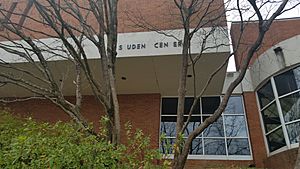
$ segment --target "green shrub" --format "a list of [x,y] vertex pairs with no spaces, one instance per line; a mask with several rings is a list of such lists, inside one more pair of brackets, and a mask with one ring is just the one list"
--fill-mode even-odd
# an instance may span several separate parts
[[[124,150],[124,155],[121,159],[124,168],[140,168],[140,166],[143,166],[143,169],[147,169],[158,168],[159,166],[154,167],[153,163],[157,162],[158,159],[162,161],[162,154],[156,149],[152,149],[150,146],[150,138],[145,136],[141,130],[137,130],[133,133],[132,126],[129,122],[125,126],[126,130],[127,142],[127,144]],[[167,168],[167,166],[160,166],[160,168]]]
[[[155,168],[152,164],[153,160],[162,158],[161,157],[157,150],[153,150],[149,148],[149,138],[144,136],[141,131],[133,133],[129,130],[130,136],[128,146],[121,145],[119,146],[115,146],[104,140],[97,142],[95,137],[79,132],[79,128],[75,125],[71,123],[65,123],[59,122],[55,124],[42,123],[38,123],[28,117],[28,119],[16,118],[16,117],[4,112],[0,112],[0,168],[35,168],[33,169],[44,168],[98,168],[103,169],[107,168],[111,169],[118,168]],[[138,148],[133,151],[131,150],[133,146]]]

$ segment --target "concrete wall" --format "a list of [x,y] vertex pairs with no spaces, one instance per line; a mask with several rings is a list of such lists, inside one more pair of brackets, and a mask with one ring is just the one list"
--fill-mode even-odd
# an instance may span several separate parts
[[[300,34],[300,18],[294,18],[290,19],[287,19],[275,20],[269,30],[266,34],[262,43],[262,45],[259,50],[255,53],[254,57],[251,61],[250,65],[263,53],[271,48],[271,49],[275,48],[273,47],[280,42]],[[246,53],[250,46],[254,42],[257,37],[258,33],[258,29],[257,22],[248,22],[243,33],[239,47],[237,52],[235,55],[236,64],[238,70],[242,61],[246,54]],[[240,29],[240,22],[237,22],[232,24],[231,29],[231,35],[234,47],[238,46],[237,42],[241,34]]]
[[[274,45],[274,46],[267,50],[256,59],[253,63],[249,69],[251,75],[253,88],[256,89],[265,81],[269,79],[269,77],[281,72],[292,66],[297,65],[300,63],[300,49],[298,46],[300,42],[300,33],[299,31],[299,35],[292,37]],[[278,54],[276,55],[274,51],[275,48],[281,48],[282,50],[282,54]]]

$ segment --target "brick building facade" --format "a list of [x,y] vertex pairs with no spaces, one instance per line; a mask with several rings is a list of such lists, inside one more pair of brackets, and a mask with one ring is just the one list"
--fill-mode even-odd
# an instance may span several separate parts
[[[241,166],[255,166],[261,168],[287,169],[293,166],[299,139],[300,111],[299,97],[300,87],[299,47],[300,37],[299,32],[300,18],[275,21],[267,35],[260,49],[253,60],[245,78],[235,91],[225,111],[218,121],[197,137],[193,143],[186,167],[187,168],[195,169],[207,167],[236,165]],[[177,95],[181,48],[180,42],[158,33],[135,25],[143,18],[151,25],[155,25],[155,29],[180,37],[182,30],[178,13],[175,6],[167,1],[126,0],[119,3],[119,40],[118,47],[117,78],[122,126],[128,121],[132,122],[133,127],[142,129],[144,133],[151,137],[151,144],[153,148],[160,148],[162,152],[168,153],[172,150],[164,149],[164,144],[160,139],[160,135],[164,133],[171,143],[174,139],[174,127],[176,116]],[[239,73],[226,73],[226,68],[223,68],[214,79],[199,103],[199,108],[193,116],[191,124],[186,132],[205,120],[214,110],[220,101],[228,83]],[[12,112],[26,116],[30,116],[41,121],[54,122],[59,120],[66,121],[71,120],[60,108],[45,100],[29,100],[25,101],[2,105],[10,108]],[[211,73],[225,60],[230,51],[228,45],[206,52],[203,56],[203,62],[196,67],[196,71],[201,73],[197,88],[201,89]],[[93,97],[90,90],[84,88],[83,105],[83,114],[85,118],[94,123],[95,128],[99,128],[99,119],[104,113],[101,107]],[[242,42],[235,58],[238,68],[248,44],[252,42],[256,35],[255,22],[249,22],[243,34]],[[36,12],[28,1],[15,1],[8,3],[1,1],[1,7],[27,13],[31,16],[38,16]],[[5,85],[0,88],[0,97],[11,98],[28,97],[32,94],[13,86]],[[59,60],[51,60],[51,65],[58,77],[62,72],[67,72],[70,62]],[[74,101],[74,95],[72,82],[74,78],[70,75],[66,80],[66,87],[65,94],[68,100]],[[31,68],[25,62],[10,59],[15,57],[0,50],[0,58],[29,69]],[[19,16],[11,15],[12,19],[26,26],[39,27],[45,31],[52,31],[43,25],[22,20]],[[234,48],[236,39],[239,35],[239,22],[232,24],[231,30]],[[223,10],[223,1],[216,1],[211,10],[217,9],[218,14]],[[91,56],[92,67],[95,71],[100,65],[99,60],[95,56]],[[226,28],[226,19],[224,15],[216,21],[220,27]],[[219,44],[230,41],[220,32],[215,33],[220,39]],[[188,95],[192,95],[192,80],[188,80]],[[42,34],[36,33],[33,38],[50,39]],[[208,23],[201,31],[210,30],[213,23]],[[192,54],[196,54],[200,51],[195,45]],[[4,72],[8,70],[0,67],[0,71]],[[185,104],[189,104],[189,96]],[[13,40],[19,39],[12,35]],[[0,38],[2,43],[6,39]],[[142,10],[143,16],[139,15]],[[285,83],[287,87],[282,87]]]
[[[299,109],[299,50],[297,47],[300,32],[297,28],[300,22],[300,18],[293,18],[289,19],[282,19],[276,20],[266,34],[263,42],[260,48],[256,53],[250,64],[247,77],[245,77],[243,85],[243,93],[246,110],[248,117],[248,124],[255,163],[266,168],[293,168],[297,153],[297,149],[299,144]],[[241,39],[241,45],[235,57],[236,63],[238,69],[246,50],[257,35],[256,22],[248,22]],[[239,36],[240,23],[232,23],[231,36],[233,40],[233,45],[236,46],[237,37]]]

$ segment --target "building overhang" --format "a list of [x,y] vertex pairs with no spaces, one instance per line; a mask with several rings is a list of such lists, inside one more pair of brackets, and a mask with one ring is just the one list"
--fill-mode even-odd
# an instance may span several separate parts
[[[177,95],[181,62],[181,52],[182,48],[180,40],[182,38],[183,30],[170,30],[163,33],[153,32],[124,33],[118,35],[118,55],[116,67],[116,74],[117,90],[119,94],[159,93],[166,96],[173,96]],[[223,29],[215,31],[212,37],[207,40],[207,50],[205,50],[195,67],[196,87],[193,86],[194,78],[191,66],[189,69],[189,73],[187,84],[188,88],[187,95],[193,95],[194,88],[199,93],[203,88],[213,72],[226,61],[230,51],[226,34]],[[53,73],[58,83],[62,83],[63,92],[67,96],[75,95],[75,70],[74,65],[71,61],[57,57],[54,57],[46,53],[44,55],[48,57],[49,62],[49,66]],[[97,81],[101,82],[101,62],[98,55],[97,48],[88,42],[84,42],[85,50],[89,59],[90,66]],[[217,95],[221,94],[226,73],[227,63],[226,65],[218,72],[209,85],[205,93],[207,95]],[[30,71],[35,74],[40,74],[31,65],[15,55],[10,54],[3,50],[0,50],[1,59],[14,65]],[[32,93],[13,85],[8,84],[0,86],[0,97],[23,97],[32,96]],[[205,28],[198,33],[192,40],[191,45],[191,52],[192,56],[196,56],[201,50],[201,43],[204,36],[212,28]],[[82,94],[87,95],[93,94],[87,82],[83,77]],[[54,39],[49,38],[39,40],[44,43],[59,46],[60,42]],[[0,71],[5,72],[13,73],[13,70],[0,67]],[[28,78],[20,72],[15,74],[21,78]],[[29,80],[35,81],[30,77]],[[23,43],[21,40],[17,43]],[[1,42],[5,44],[10,42]],[[166,36],[168,34],[173,36]]]
[[[273,75],[280,72],[281,71],[294,66],[299,65],[299,56],[300,50],[298,46],[300,42],[300,34],[280,42],[274,45],[267,50],[258,57],[253,64],[249,69],[249,72],[251,76],[247,78],[251,78],[252,85],[253,90],[256,90],[258,88]],[[280,52],[277,51],[277,49],[280,49]]]

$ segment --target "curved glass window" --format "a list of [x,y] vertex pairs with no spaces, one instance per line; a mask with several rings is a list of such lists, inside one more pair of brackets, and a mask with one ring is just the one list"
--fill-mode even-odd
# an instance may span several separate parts
[[264,107],[272,101],[273,101],[275,97],[274,96],[272,88],[270,81],[266,83],[261,89],[257,91],[258,99],[259,97],[260,106],[263,107]]
[[270,132],[272,130],[277,127],[281,125],[281,123],[278,111],[277,110],[276,104],[275,102],[269,106],[265,109],[261,111],[262,117],[264,121],[264,124],[266,133]]
[[[212,157],[225,158],[231,157],[236,159],[236,157],[247,158],[251,158],[249,141],[248,136],[248,131],[243,104],[242,96],[231,96],[229,99],[228,104],[224,112],[219,119],[204,130],[204,131],[193,140],[189,154],[201,158],[208,156]],[[176,115],[178,99],[174,98],[166,97],[162,98],[161,123],[160,133],[166,137],[160,142],[160,149],[163,154],[172,154],[172,143],[173,145],[176,137],[176,121],[177,115]],[[212,97],[202,97],[197,104],[197,109],[192,114],[190,122],[188,124],[183,136],[185,138],[206,119],[211,116],[218,107],[222,97],[218,96]],[[188,116],[188,111],[193,102],[193,98],[185,98],[185,122]]]
[[276,150],[284,146],[286,146],[286,142],[284,136],[282,128],[278,128],[280,129],[276,129],[274,132],[270,132],[270,133],[266,135],[268,143],[269,143],[269,149],[271,152]]
[[300,119],[300,93],[296,93],[289,95],[280,99],[279,98],[280,102],[282,111],[285,122],[288,122],[293,121],[299,119]]
[[288,93],[292,92],[298,89],[300,89],[300,67],[293,69],[279,75],[275,77],[274,78],[277,88],[278,95],[281,96]]
[[260,105],[260,110],[261,114],[264,124],[266,139],[268,143],[269,151],[272,152],[286,146],[287,148],[291,148],[293,144],[299,143],[300,127],[300,66],[273,77],[262,87],[257,91],[257,94]]

